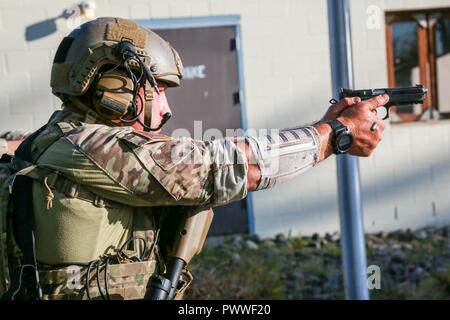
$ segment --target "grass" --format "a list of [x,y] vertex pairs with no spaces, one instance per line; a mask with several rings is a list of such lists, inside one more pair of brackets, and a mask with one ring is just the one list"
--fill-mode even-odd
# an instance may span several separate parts
[[[251,245],[246,245],[247,237],[240,241],[231,238],[224,241],[222,245],[205,247],[201,254],[194,259],[190,269],[194,276],[194,282],[186,295],[186,299],[344,299],[344,293],[341,254],[341,247],[339,243],[314,241],[307,237],[299,237],[279,242],[271,240],[257,241]],[[391,239],[377,239],[374,244],[370,240],[367,247],[368,265],[373,264],[379,265],[382,273],[381,290],[371,290],[370,295],[373,300],[394,299],[450,299],[450,271],[442,271],[450,264],[449,239],[440,237],[435,237],[430,239],[415,239],[407,241]],[[410,273],[418,266],[424,266],[421,274],[415,278]],[[394,273],[392,268],[395,263],[401,274]],[[394,252],[402,252],[401,258],[394,258]],[[384,253],[380,253],[380,247],[384,247]]]

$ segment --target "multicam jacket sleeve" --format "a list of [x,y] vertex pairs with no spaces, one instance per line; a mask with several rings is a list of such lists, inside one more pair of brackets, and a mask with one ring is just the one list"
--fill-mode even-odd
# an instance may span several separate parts
[[59,172],[68,178],[84,186],[100,196],[126,204],[137,206],[186,205],[200,205],[209,204],[216,206],[239,200],[247,196],[247,178],[248,164],[244,153],[230,140],[218,140],[211,142],[199,141],[186,138],[173,138],[158,135],[148,136],[136,132],[129,128],[119,127],[113,128],[101,125],[83,125],[71,131],[50,146],[41,156],[37,164]]

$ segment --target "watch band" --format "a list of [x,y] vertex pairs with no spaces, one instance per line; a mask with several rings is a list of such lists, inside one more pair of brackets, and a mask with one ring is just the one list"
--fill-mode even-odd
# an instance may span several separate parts
[[347,131],[347,127],[338,120],[336,119],[332,119],[334,120],[330,120],[329,123],[332,128],[335,135],[336,138],[340,133],[345,131],[346,129]]
[[351,133],[346,126],[336,119],[331,120],[327,122],[331,127],[334,133],[333,149],[333,153],[337,155],[341,154],[345,154],[348,150],[342,151],[338,146],[338,141],[342,135],[350,135],[351,137]]

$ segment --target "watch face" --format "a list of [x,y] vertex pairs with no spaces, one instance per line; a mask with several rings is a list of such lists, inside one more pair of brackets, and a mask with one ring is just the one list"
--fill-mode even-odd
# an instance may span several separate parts
[[349,150],[353,142],[353,138],[352,135],[348,134],[343,134],[339,136],[336,142],[339,150],[345,152]]

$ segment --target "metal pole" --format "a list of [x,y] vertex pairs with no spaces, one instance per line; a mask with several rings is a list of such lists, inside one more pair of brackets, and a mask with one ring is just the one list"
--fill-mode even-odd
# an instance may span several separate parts
[[[363,219],[360,186],[359,167],[357,158],[349,155],[337,156],[339,204],[340,214],[341,239],[345,290],[347,299],[356,300],[368,300],[369,296],[367,284],[367,269]],[[328,0],[328,13],[333,92],[334,97],[339,97],[339,87],[353,88],[353,70],[349,0]]]

